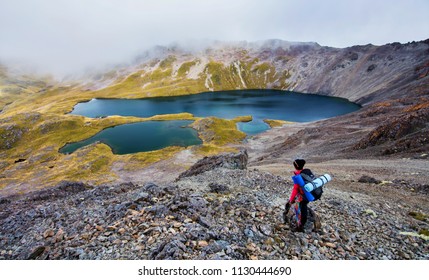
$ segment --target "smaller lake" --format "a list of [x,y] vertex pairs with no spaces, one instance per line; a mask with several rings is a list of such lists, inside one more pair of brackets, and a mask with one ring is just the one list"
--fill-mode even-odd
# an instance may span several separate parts
[[202,140],[198,136],[197,131],[187,126],[194,121],[148,121],[121,125],[106,129],[97,134],[92,137],[82,141],[68,144],[61,148],[59,152],[66,154],[71,153],[80,148],[99,141],[111,147],[114,154],[125,154],[156,150],[171,146],[180,146],[184,147],[202,144]]

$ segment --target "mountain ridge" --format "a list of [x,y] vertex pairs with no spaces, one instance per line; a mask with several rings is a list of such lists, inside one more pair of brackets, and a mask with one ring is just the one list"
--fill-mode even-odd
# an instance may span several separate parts
[[[380,100],[386,93],[385,88],[393,89],[405,83],[411,86],[411,79],[415,78],[415,68],[424,66],[427,59],[428,45],[427,40],[403,45],[394,43],[382,46],[365,45],[342,48],[323,47],[315,43],[295,43],[275,40],[258,43],[256,48],[250,43],[232,44],[218,48],[206,48],[196,53],[188,53],[177,47],[170,48],[164,47],[155,57],[148,55],[140,58],[127,72],[131,74],[139,71],[146,71],[141,76],[146,76],[162,63],[171,63],[171,69],[161,67],[164,71],[160,74],[165,82],[163,86],[172,86],[179,88],[186,85],[185,80],[189,82],[188,90],[192,93],[207,90],[230,90],[248,88],[265,88],[287,90],[293,90],[306,93],[315,93],[343,97],[356,102],[365,104],[373,100]],[[149,76],[140,80],[139,84],[147,90],[159,86],[150,84],[153,77]],[[182,66],[193,72],[193,76],[181,76],[180,83],[173,81],[179,70],[187,71]],[[169,87],[170,91],[182,91]],[[418,84],[422,82],[412,81]]]

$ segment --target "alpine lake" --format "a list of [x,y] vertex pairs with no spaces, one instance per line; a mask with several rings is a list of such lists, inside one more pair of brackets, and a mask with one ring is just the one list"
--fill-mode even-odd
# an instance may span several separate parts
[[[313,94],[304,94],[295,92],[275,90],[238,90],[234,91],[205,92],[199,94],[170,97],[159,97],[139,99],[93,99],[87,102],[78,103],[70,114],[81,115],[86,117],[97,118],[115,115],[123,116],[150,117],[156,115],[190,113],[197,117],[207,117],[212,116],[225,119],[231,119],[241,116],[252,116],[252,121],[237,123],[238,129],[250,136],[258,134],[271,128],[264,120],[281,120],[295,122],[309,122],[333,117],[359,110],[361,106],[342,98],[331,97]],[[60,153],[71,153],[80,148],[98,141],[110,146],[114,154],[125,154],[158,150],[170,146],[180,146],[184,147],[203,144],[195,129],[188,127],[194,121],[174,120],[168,121],[148,121],[121,125],[105,129],[92,137],[82,141],[68,144],[60,149]]]

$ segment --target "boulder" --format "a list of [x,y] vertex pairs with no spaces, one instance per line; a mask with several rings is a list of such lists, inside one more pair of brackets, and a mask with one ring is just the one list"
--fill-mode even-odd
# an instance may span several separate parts
[[239,169],[246,169],[248,161],[248,155],[246,150],[242,150],[238,153],[231,153],[218,155],[209,157],[205,157],[196,163],[186,171],[179,175],[178,179],[194,176],[216,168]]

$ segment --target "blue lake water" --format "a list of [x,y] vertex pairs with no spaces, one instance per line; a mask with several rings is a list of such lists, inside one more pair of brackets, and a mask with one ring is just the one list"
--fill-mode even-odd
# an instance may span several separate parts
[[61,148],[59,152],[67,154],[71,153],[80,148],[96,142],[101,142],[111,147],[114,154],[125,154],[156,150],[171,146],[180,146],[184,147],[202,144],[201,140],[194,129],[187,127],[193,121],[185,121],[180,120],[176,121],[151,121],[120,125],[115,127],[105,129],[92,137],[82,141],[68,144]]
[[[253,121],[246,123],[238,123],[238,128],[249,135],[254,135],[269,129],[269,126],[262,120],[267,119],[284,120],[296,122],[305,122],[319,120],[349,113],[358,110],[360,106],[345,99],[318,95],[275,90],[242,90],[238,91],[208,92],[192,95],[172,97],[160,97],[140,99],[94,99],[88,102],[83,102],[76,105],[71,113],[88,117],[103,117],[113,115],[145,117],[166,114],[173,114],[187,112],[199,117],[215,116],[220,118],[231,119],[239,116],[252,115]],[[117,146],[128,146],[127,139],[139,137],[135,134],[141,135],[139,139],[145,139],[146,135],[153,133],[148,128],[134,124],[126,131],[122,131],[121,127],[129,125],[118,126],[99,133],[108,138],[124,138],[122,143]],[[171,126],[178,123],[177,130],[163,131],[162,127],[169,126],[170,121],[163,122],[152,122],[151,129],[160,125],[160,130],[165,132],[163,137],[176,139],[180,137],[189,137],[194,138],[190,134],[179,136],[178,130],[192,130],[188,128],[183,128],[181,124],[171,120]],[[146,146],[141,151],[154,150],[159,149],[158,140],[154,140],[154,145],[151,149]],[[105,131],[109,131],[109,137],[105,136]],[[113,150],[120,151],[119,147],[112,148]],[[96,142],[95,135],[91,139]],[[185,141],[183,145],[190,145]],[[104,138],[103,142],[108,142]]]

